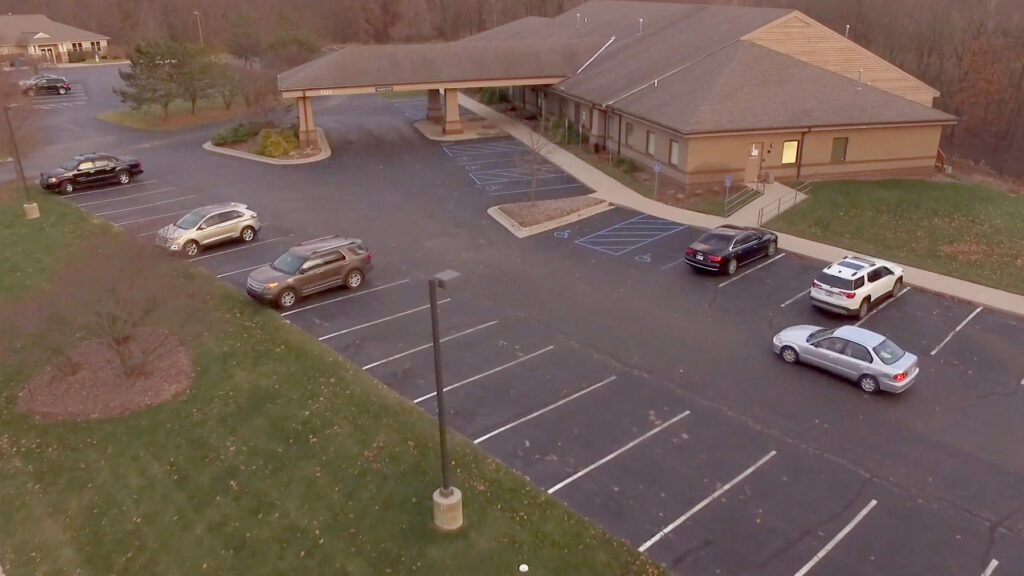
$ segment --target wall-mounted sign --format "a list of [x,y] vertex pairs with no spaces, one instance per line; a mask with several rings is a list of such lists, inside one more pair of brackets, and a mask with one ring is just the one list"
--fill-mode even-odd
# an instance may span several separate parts
[[393,87],[391,86],[377,86],[379,87],[375,87],[375,91],[378,92],[389,92],[393,91]]

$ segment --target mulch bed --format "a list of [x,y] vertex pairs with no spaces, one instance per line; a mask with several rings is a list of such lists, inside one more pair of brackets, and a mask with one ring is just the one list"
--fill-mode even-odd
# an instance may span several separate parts
[[134,350],[147,346],[162,338],[167,338],[158,353],[154,354],[145,374],[130,380],[125,377],[115,354],[100,342],[92,341],[84,343],[70,354],[71,364],[76,368],[72,374],[55,366],[47,367],[29,381],[19,394],[17,405],[19,410],[46,421],[103,419],[120,416],[163,403],[186,394],[191,387],[194,370],[190,353],[177,338],[156,330],[141,330],[131,337],[129,346]]
[[500,210],[520,226],[526,228],[561,218],[603,203],[603,201],[586,196],[577,196],[577,197],[531,202],[523,202],[501,206]]

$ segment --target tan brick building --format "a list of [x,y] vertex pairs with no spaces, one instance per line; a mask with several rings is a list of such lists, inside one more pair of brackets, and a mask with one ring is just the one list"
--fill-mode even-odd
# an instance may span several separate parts
[[568,118],[589,136],[589,141],[647,165],[660,161],[663,172],[687,184],[719,183],[729,174],[735,181],[752,181],[769,173],[781,179],[924,174],[933,170],[942,129],[956,118],[931,107],[938,91],[796,10],[642,2],[591,1],[555,18],[528,17],[453,43],[344,49],[281,75],[279,83],[285,96],[306,97],[316,87],[325,94],[414,89],[431,89],[432,117],[444,117],[450,130],[458,130],[457,110],[441,109],[439,88],[451,99],[456,88],[510,85],[514,101],[549,118]]
[[43,15],[9,15],[0,15],[0,53],[5,59],[24,58],[30,63],[61,63],[90,60],[98,60],[106,54],[109,37],[56,22]]

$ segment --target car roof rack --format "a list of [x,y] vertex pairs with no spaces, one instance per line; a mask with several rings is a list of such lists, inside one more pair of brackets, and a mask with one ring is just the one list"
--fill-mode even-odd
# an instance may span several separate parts
[[313,239],[305,241],[299,244],[299,246],[302,246],[330,239],[340,237],[336,234],[331,235]]
[[311,254],[318,254],[338,249],[339,248],[352,245],[361,242],[361,240],[352,238],[339,238],[339,241],[328,246],[314,250]]

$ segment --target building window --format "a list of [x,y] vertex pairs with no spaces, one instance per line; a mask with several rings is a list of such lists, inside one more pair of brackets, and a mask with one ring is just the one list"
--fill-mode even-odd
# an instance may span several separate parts
[[91,41],[90,44],[92,51],[97,52],[101,51],[101,43],[97,41]]
[[846,161],[847,154],[848,138],[846,137],[842,137],[840,138],[834,138],[832,142],[832,148],[831,163],[842,163]]
[[670,140],[669,155],[669,163],[674,166],[679,166],[679,143],[674,140]]
[[633,146],[633,135],[634,127],[632,123],[628,122],[626,124],[626,131],[625,129],[626,134],[625,138],[627,146]]
[[618,127],[619,119],[617,116],[613,116],[609,115],[609,129],[608,127],[609,136],[614,135],[618,139],[618,133],[619,125]]
[[83,46],[81,42],[74,42],[73,41],[72,46],[73,51],[79,52],[82,51]]
[[655,155],[656,149],[656,134],[652,131],[647,131],[646,153],[650,155]]
[[784,165],[793,164],[797,162],[799,147],[799,141],[795,140],[790,140],[783,143],[782,158],[780,163]]

